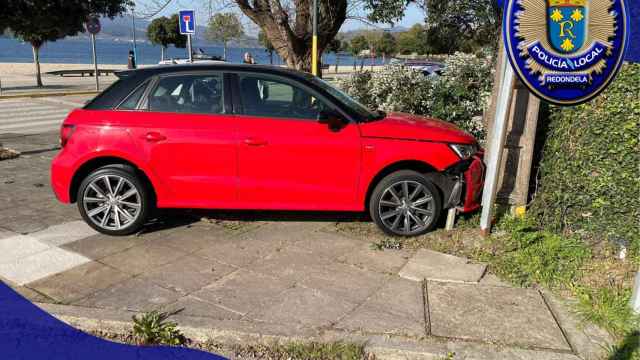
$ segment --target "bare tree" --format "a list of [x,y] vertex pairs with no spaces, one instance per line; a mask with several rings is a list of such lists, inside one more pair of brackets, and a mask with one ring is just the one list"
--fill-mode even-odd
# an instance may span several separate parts
[[[275,50],[286,63],[288,67],[303,71],[310,71],[311,67],[312,37],[312,8],[313,0],[234,0],[242,12],[261,28],[267,38],[273,46]],[[318,32],[318,48],[320,55],[335,36],[347,17],[348,0],[318,0],[319,9]]]

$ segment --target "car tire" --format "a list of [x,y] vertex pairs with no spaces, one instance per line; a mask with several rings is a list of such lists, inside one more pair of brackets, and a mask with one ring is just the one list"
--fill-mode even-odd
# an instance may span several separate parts
[[400,170],[386,176],[377,184],[372,193],[369,203],[369,210],[371,217],[379,228],[387,234],[394,236],[401,236],[405,237],[421,235],[433,229],[436,225],[442,209],[442,202],[440,194],[436,186],[425,176],[415,171],[407,170]]
[[102,167],[90,173],[80,184],[77,195],[77,203],[80,214],[85,222],[100,233],[116,236],[128,235],[139,231],[145,223],[152,211],[152,202],[150,196],[150,190],[137,174],[133,167],[121,164],[115,164]]

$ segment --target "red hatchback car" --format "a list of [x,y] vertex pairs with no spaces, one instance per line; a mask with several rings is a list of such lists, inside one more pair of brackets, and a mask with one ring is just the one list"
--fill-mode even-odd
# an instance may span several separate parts
[[65,203],[77,202],[80,213],[87,223],[100,232],[112,235],[125,235],[139,230],[155,208],[194,208],[341,211],[368,211],[377,225],[388,234],[406,236],[421,235],[434,227],[443,209],[457,207],[464,213],[478,208],[484,169],[479,148],[474,137],[445,122],[407,114],[372,111],[317,77],[294,71],[266,66],[219,64],[152,67],[119,73],[119,80],[81,109],[72,111],[61,127],[61,151],[53,161],[51,171],[52,185],[58,199]]

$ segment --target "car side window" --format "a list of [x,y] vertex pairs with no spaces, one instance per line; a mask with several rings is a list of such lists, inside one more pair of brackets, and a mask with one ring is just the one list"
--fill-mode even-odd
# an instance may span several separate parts
[[223,74],[217,74],[195,75],[182,75],[161,77],[156,86],[150,94],[148,100],[149,111],[183,113],[218,114],[225,114],[223,87]]
[[136,88],[118,107],[119,110],[133,110],[137,109],[138,104],[147,87],[149,81],[147,81]]
[[245,115],[255,116],[289,118],[317,120],[319,112],[328,108],[321,100],[315,97],[307,90],[283,80],[271,77],[254,74],[245,74],[239,76],[241,98],[243,109]]

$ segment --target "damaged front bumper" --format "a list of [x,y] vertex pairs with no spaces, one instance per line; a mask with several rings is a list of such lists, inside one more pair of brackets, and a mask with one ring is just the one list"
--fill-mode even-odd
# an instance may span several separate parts
[[462,160],[446,169],[444,173],[445,177],[445,183],[441,184],[443,189],[447,189],[450,191],[445,191],[445,198],[444,209],[456,208],[463,213],[471,212],[477,210],[481,205],[481,200],[484,183],[485,167],[483,161],[483,153],[481,152],[468,159]]

